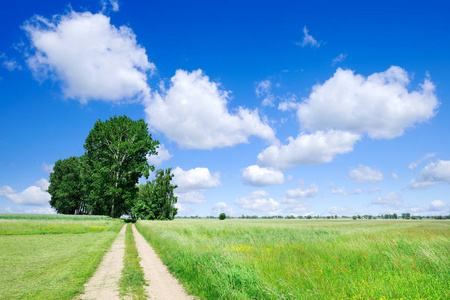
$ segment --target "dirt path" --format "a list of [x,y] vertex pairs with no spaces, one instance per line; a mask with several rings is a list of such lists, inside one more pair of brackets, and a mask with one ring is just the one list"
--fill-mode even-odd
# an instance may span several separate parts
[[89,282],[85,284],[85,293],[81,295],[79,299],[104,299],[106,300],[119,299],[119,281],[123,267],[123,261],[125,250],[125,233],[126,225],[124,225],[111,247],[110,251],[105,254],[100,265]]
[[151,299],[164,300],[174,300],[193,299],[195,298],[187,294],[182,285],[178,283],[177,279],[170,274],[166,267],[159,258],[149,244],[139,232],[138,232],[133,223],[132,227],[138,253],[141,258],[141,265],[143,269],[146,281],[150,284],[146,287],[147,293]]

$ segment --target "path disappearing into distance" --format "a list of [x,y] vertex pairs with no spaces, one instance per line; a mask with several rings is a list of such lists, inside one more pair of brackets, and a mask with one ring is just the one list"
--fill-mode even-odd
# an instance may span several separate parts
[[[133,223],[132,228],[138,254],[141,259],[140,263],[144,273],[144,277],[148,285],[145,287],[148,299],[161,300],[175,300],[194,299],[194,297],[187,294],[184,288],[175,277],[171,275],[167,268],[162,262],[148,242],[145,239],[137,230]],[[106,300],[119,299],[119,283],[124,265],[123,261],[125,253],[125,230],[127,225],[124,225],[110,249],[103,258],[98,268],[91,279],[85,285],[85,292],[77,298],[80,299],[95,299]]]

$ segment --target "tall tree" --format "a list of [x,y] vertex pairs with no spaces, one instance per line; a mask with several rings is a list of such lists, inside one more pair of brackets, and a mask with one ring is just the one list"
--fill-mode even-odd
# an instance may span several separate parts
[[142,119],[134,121],[125,116],[115,116],[105,121],[98,120],[86,139],[84,147],[86,151],[84,162],[84,185],[89,205],[94,214],[102,214],[117,217],[129,212],[138,190],[136,186],[140,177],[144,176],[148,178],[150,170],[154,171],[154,167],[149,165],[147,161],[147,155],[157,155],[156,149],[159,142],[152,139],[148,131],[147,125]]
[[89,213],[86,204],[82,186],[82,161],[80,157],[71,157],[67,159],[58,160],[53,168],[53,172],[50,175],[50,183],[48,191],[51,196],[50,204],[58,213],[65,214],[85,214]]
[[138,218],[151,220],[155,219],[162,220],[173,220],[177,212],[175,205],[177,202],[177,198],[174,194],[174,190],[178,187],[176,185],[172,185],[171,181],[174,175],[171,172],[171,168],[165,169],[167,170],[159,169],[155,172],[155,179],[144,184],[140,185],[138,198],[133,208],[133,214]]

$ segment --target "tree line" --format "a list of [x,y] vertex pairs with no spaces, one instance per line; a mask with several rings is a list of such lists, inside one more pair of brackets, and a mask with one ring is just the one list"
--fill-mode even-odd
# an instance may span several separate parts
[[124,215],[128,215],[134,218],[149,219],[173,219],[177,213],[177,197],[173,194],[177,186],[171,184],[172,177],[171,168],[164,170],[160,169],[156,170],[154,179],[138,186],[139,178],[144,177],[148,179],[151,171],[155,171],[154,166],[148,164],[148,155],[157,155],[158,141],[152,139],[144,120],[134,121],[125,116],[115,116],[105,121],[98,120],[86,139],[84,145],[85,153],[80,157],[73,157],[58,160],[54,166],[53,171],[50,175],[50,183],[48,191],[51,196],[50,205],[60,214],[83,214],[106,215],[116,218]]

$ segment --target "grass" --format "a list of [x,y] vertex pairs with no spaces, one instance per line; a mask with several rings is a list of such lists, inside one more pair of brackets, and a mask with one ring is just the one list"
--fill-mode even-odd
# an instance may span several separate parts
[[446,221],[342,220],[224,220],[176,220],[172,222],[138,221],[136,225],[168,267],[184,284],[189,292],[204,299],[450,299],[450,222]]
[[120,280],[120,295],[128,299],[147,299],[146,294],[144,287],[146,284],[143,271],[140,265],[141,258],[138,255],[132,230],[131,224],[128,224],[126,229],[125,238],[125,248],[124,267],[122,271],[122,276]]
[[122,221],[107,218],[85,217],[76,218],[63,216],[52,217],[44,216],[17,216],[13,218],[2,215],[0,219],[0,299],[71,299],[82,292],[84,283],[91,277],[98,266],[104,254],[110,247],[122,225]]

